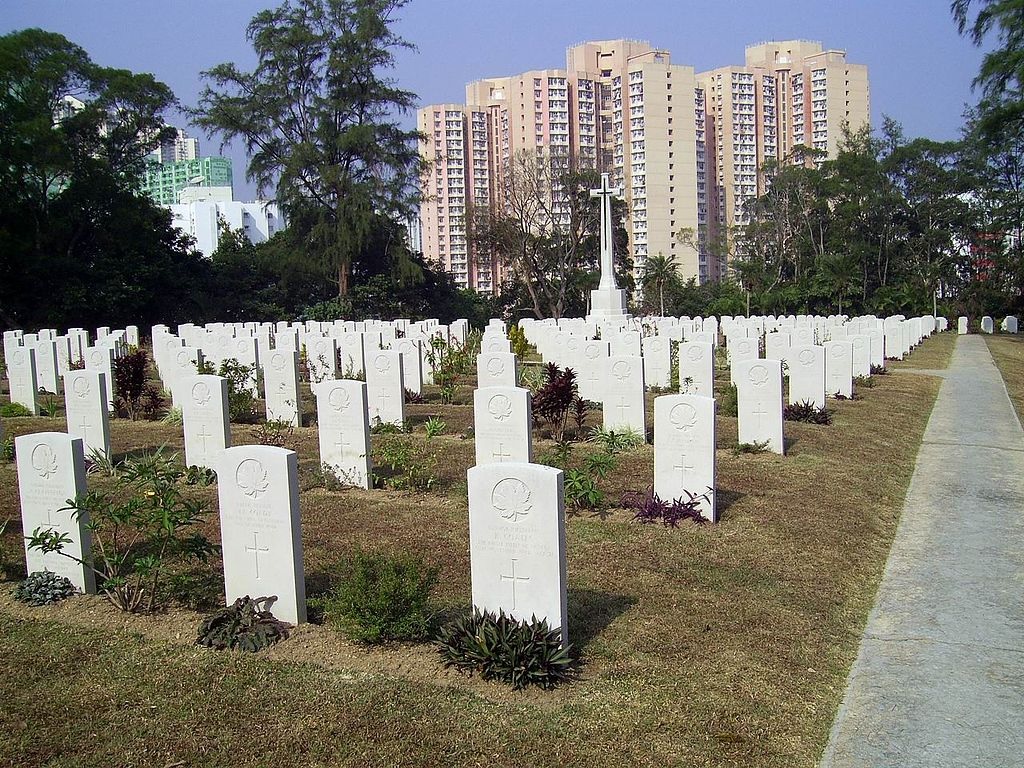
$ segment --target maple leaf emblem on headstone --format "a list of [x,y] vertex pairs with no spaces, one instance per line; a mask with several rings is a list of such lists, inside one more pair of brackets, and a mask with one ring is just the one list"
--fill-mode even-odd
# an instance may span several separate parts
[[696,409],[688,403],[680,403],[671,410],[669,415],[670,421],[677,430],[687,431],[696,425],[697,417]]
[[390,368],[390,360],[384,355],[378,355],[374,361],[374,366],[378,372],[383,373]]
[[85,378],[80,376],[75,378],[73,386],[74,395],[80,399],[85,398],[89,393],[90,386],[89,385],[89,381]]
[[799,355],[799,359],[802,364],[806,366],[810,365],[814,362],[815,356],[813,351],[806,349],[801,351]]
[[503,373],[505,368],[504,362],[499,358],[491,358],[487,363],[487,371],[493,376],[497,376]]
[[45,444],[39,444],[33,451],[31,455],[31,460],[32,466],[41,478],[48,479],[57,472],[58,466],[56,455],[50,446]]
[[612,373],[620,382],[626,380],[629,376],[631,372],[631,365],[625,361],[621,360],[613,364]]
[[339,412],[346,410],[350,403],[350,398],[348,394],[344,389],[338,388],[332,390],[328,398],[330,404],[333,409]]
[[516,523],[520,517],[526,517],[533,507],[530,501],[531,492],[526,484],[515,478],[506,478],[497,483],[492,492],[492,504],[502,518]]
[[512,412],[512,407],[511,402],[507,396],[499,394],[492,397],[488,403],[488,412],[498,421],[502,421],[510,416]]
[[236,470],[236,483],[244,495],[250,498],[256,499],[263,495],[269,488],[269,482],[267,478],[267,473],[262,464],[257,459],[246,459],[239,464]]
[[702,359],[703,355],[703,350],[699,347],[693,346],[688,349],[687,356],[692,361],[696,361]]
[[750,368],[749,375],[750,381],[756,386],[760,387],[766,383],[769,376],[768,369],[762,365],[756,365]]
[[200,406],[204,406],[209,403],[211,399],[211,395],[209,387],[203,382],[198,382],[193,388],[192,393],[194,401]]

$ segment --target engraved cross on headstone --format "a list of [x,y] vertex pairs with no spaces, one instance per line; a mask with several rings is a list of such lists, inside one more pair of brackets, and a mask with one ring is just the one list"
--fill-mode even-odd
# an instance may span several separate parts
[[617,407],[620,413],[620,418],[625,421],[627,417],[627,413],[629,409],[629,404],[624,396],[620,398],[620,402]]
[[521,581],[527,582],[531,579],[528,577],[516,576],[516,558],[511,558],[511,573],[507,575],[503,574],[500,577],[501,581],[510,581],[512,590],[512,610],[516,610],[517,595],[516,590],[516,582]]
[[208,437],[212,437],[212,434],[207,431],[207,424],[202,424],[199,432],[197,432],[197,437],[201,438],[202,450],[205,455],[207,450],[206,441]]
[[757,429],[759,433],[762,427],[762,416],[766,416],[768,413],[765,409],[763,403],[757,401],[755,409],[751,412],[757,417]]
[[492,451],[492,458],[499,462],[503,462],[504,460],[512,458],[511,454],[504,452],[503,443],[500,442],[496,451]]
[[606,172],[601,177],[601,188],[589,190],[591,198],[601,198],[600,229],[601,276],[598,290],[614,290],[618,288],[614,276],[612,217],[611,210],[611,201],[613,197],[621,197],[622,189],[609,187],[609,176]]
[[254,543],[252,547],[245,547],[245,551],[254,553],[255,569],[255,573],[256,579],[260,579],[259,562],[259,554],[269,552],[269,547],[259,547],[258,542],[258,532],[254,531],[253,534],[253,539]]
[[685,480],[687,471],[695,469],[695,465],[687,462],[686,455],[681,453],[679,462],[673,466],[680,472],[680,482],[685,484]]

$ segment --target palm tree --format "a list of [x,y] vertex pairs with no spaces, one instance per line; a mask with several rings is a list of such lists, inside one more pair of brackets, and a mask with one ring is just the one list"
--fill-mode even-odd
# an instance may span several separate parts
[[838,314],[842,315],[842,302],[844,297],[855,290],[861,276],[861,266],[857,258],[849,254],[826,254],[818,259],[818,278],[825,289],[835,294],[838,301]]
[[641,283],[645,292],[652,286],[657,290],[659,298],[660,315],[665,316],[664,301],[664,290],[666,285],[678,275],[675,255],[666,256],[660,252],[656,255],[649,257],[645,260],[642,269]]

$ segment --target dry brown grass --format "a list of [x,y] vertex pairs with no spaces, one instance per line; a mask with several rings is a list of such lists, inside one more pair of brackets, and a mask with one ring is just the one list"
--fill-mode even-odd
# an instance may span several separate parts
[[887,361],[886,365],[895,369],[906,368],[934,370],[944,370],[948,367],[957,338],[955,327],[953,331],[937,332],[902,361]]
[[[253,659],[190,647],[198,616],[179,609],[157,617],[124,617],[95,599],[78,598],[56,609],[25,609],[3,599],[0,608],[0,765],[489,765],[814,766],[823,747],[889,549],[917,449],[940,382],[928,376],[884,376],[853,401],[836,403],[832,427],[786,423],[789,455],[733,455],[735,418],[719,421],[718,484],[723,519],[718,526],[667,528],[635,524],[621,508],[571,515],[568,520],[570,635],[582,655],[581,679],[551,694],[517,693],[444,673],[428,648],[358,649],[322,626],[306,626],[271,652]],[[420,427],[408,438],[426,455],[436,453],[439,484],[433,493],[329,491],[317,486],[315,430],[295,430],[295,445],[301,456],[303,536],[310,592],[322,586],[329,565],[355,548],[415,551],[442,568],[437,598],[448,605],[467,605],[470,593],[465,470],[472,458],[472,441],[458,437],[472,416],[466,407],[431,403],[409,409],[414,418],[437,413],[449,423],[448,435],[427,441]],[[113,444],[117,453],[181,444],[180,427],[113,421]],[[624,455],[603,486],[609,500],[652,483],[652,449],[648,446]],[[0,464],[0,520],[19,515],[14,467]],[[60,419],[9,419],[7,426],[15,434],[64,426]],[[941,358],[945,338],[930,339],[911,357]],[[17,554],[20,528],[14,523],[2,541],[8,556]],[[243,440],[253,427],[234,427],[235,440]],[[213,488],[197,492],[216,507]]]
[[988,348],[1005,383],[1011,400],[1020,419],[1024,422],[1024,336],[1001,334],[997,335],[985,336]]

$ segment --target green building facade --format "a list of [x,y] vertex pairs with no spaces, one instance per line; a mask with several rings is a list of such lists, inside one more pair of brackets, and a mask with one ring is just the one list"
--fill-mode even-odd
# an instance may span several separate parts
[[229,158],[213,156],[165,163],[150,163],[145,170],[141,191],[159,205],[171,205],[178,202],[178,193],[187,186],[213,187],[232,186],[232,164]]

